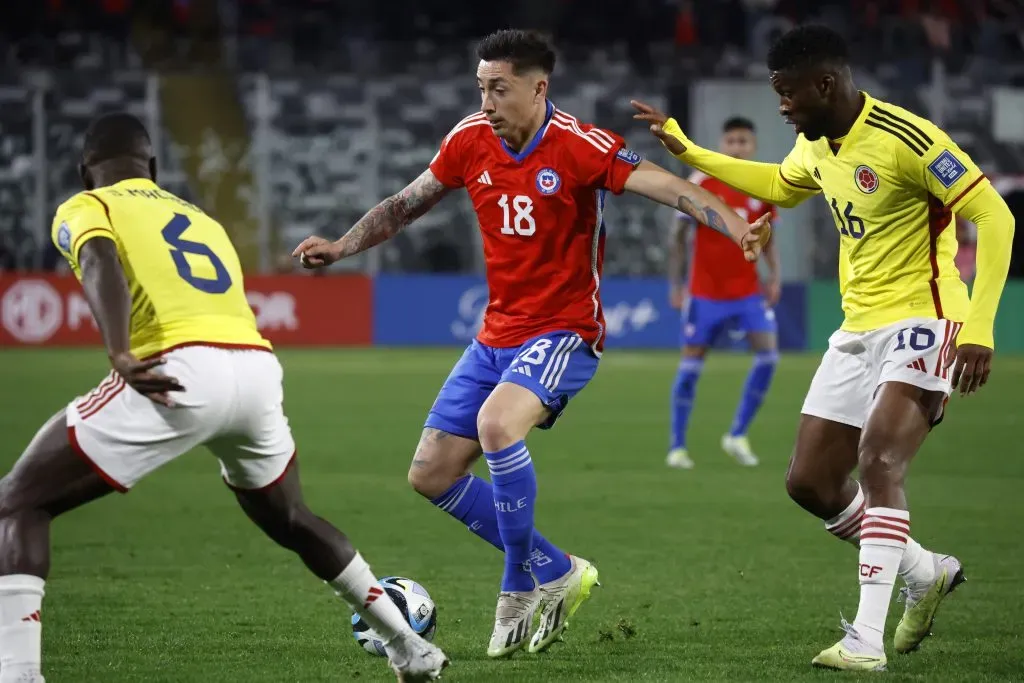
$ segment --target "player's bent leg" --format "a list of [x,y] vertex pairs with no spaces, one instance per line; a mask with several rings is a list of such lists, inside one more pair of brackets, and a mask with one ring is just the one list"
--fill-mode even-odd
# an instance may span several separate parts
[[902,654],[916,649],[929,633],[938,608],[943,599],[964,580],[961,564],[955,557],[938,555],[925,550],[909,536],[910,518],[906,503],[903,484],[910,463],[943,409],[947,394],[896,381],[881,384],[862,437],[860,456],[861,479],[866,495],[865,521],[861,533],[861,567],[868,563],[884,569],[866,578],[862,569],[861,607],[867,616],[861,618],[860,608],[857,615],[865,629],[883,629],[892,585],[890,578],[892,558],[899,555],[897,572],[908,585],[902,592],[907,607],[894,635],[895,649]]
[[786,488],[790,498],[808,512],[824,520],[833,520],[847,509],[857,496],[859,485],[849,477],[857,465],[857,456],[861,430],[854,426],[812,415],[801,414],[796,442],[786,475]]
[[490,657],[508,656],[524,645],[541,599],[531,568],[531,553],[533,545],[534,507],[537,494],[536,476],[525,438],[531,429],[548,418],[548,410],[533,391],[517,384],[503,383],[498,385],[481,408],[477,421],[479,437],[491,475],[494,506],[496,510],[498,530],[505,550],[505,563],[494,626],[487,652]]
[[0,683],[42,683],[41,662],[41,607],[45,583],[50,567],[50,525],[54,517],[116,490],[76,453],[70,441],[65,412],[61,411],[42,427],[9,473],[0,480]]
[[670,447],[666,462],[669,467],[680,469],[693,469],[694,463],[688,454],[686,440],[689,420],[695,398],[696,388],[702,370],[707,349],[706,345],[692,345],[688,344],[683,347],[680,361],[672,389],[671,406]]
[[310,510],[303,500],[297,461],[292,458],[282,474],[269,484],[255,489],[240,488],[229,483],[243,511],[267,536],[281,546],[296,553],[311,572],[334,588],[337,594],[376,631],[383,637],[389,660],[400,680],[434,680],[449,662],[439,648],[425,641],[415,633],[399,610],[383,591],[367,563],[353,547],[345,534]]
[[[551,427],[572,397],[586,385],[596,372],[599,359],[577,334],[561,332],[547,335],[529,341],[518,350],[513,361],[502,375],[503,382],[481,410],[480,432],[485,451],[490,447],[498,448],[510,442],[539,416],[544,416],[538,424],[542,429]],[[598,570],[587,561],[575,556],[550,556],[542,561],[534,555],[531,564],[541,598],[539,625],[530,640],[529,652],[539,652],[558,641],[569,624],[569,620],[589,597],[593,587],[598,584]],[[532,464],[523,467],[530,457],[523,441],[517,441],[500,453],[488,452],[488,462],[493,472],[501,472],[502,477],[528,470],[532,478]],[[496,500],[497,506],[510,508],[517,512],[521,502],[527,502],[513,493],[504,501]],[[519,415],[518,427],[499,427],[501,414]],[[506,411],[506,400],[517,403],[521,410]],[[513,391],[511,384],[536,396],[532,402],[522,391]],[[544,411],[536,413],[537,398]],[[490,422],[496,423],[493,430],[484,426]],[[485,432],[494,432],[485,441]]]

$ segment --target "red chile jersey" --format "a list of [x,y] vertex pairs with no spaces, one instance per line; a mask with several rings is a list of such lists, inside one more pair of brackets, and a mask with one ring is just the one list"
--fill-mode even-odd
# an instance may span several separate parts
[[[689,294],[693,296],[716,300],[733,300],[755,295],[761,292],[756,263],[747,262],[742,252],[732,239],[705,225],[699,223],[694,238],[690,270]],[[748,196],[717,179],[698,172],[693,173],[689,180],[718,196],[741,217],[750,222],[766,213],[771,213],[773,222],[778,214],[774,206]]]
[[597,353],[603,348],[604,320],[599,291],[603,260],[604,232],[602,217],[605,191],[622,194],[626,180],[640,162],[640,156],[626,148],[621,137],[579,121],[548,103],[545,123],[521,153],[513,152],[492,130],[483,113],[466,117],[444,139],[429,169],[448,188],[465,187],[470,194],[481,230],[490,299],[477,340],[491,347],[517,347],[535,336],[560,329],[578,333]]

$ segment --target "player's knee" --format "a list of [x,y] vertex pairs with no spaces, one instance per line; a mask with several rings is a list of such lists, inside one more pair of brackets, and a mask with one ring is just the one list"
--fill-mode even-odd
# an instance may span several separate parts
[[478,416],[477,427],[480,442],[486,452],[492,452],[504,449],[525,437],[521,428],[505,415],[495,411],[482,410]]
[[425,466],[414,460],[408,472],[407,479],[409,484],[417,493],[426,498],[433,499],[443,494],[451,484],[443,472],[439,472],[437,466]]
[[18,481],[10,474],[0,479],[0,520],[6,519],[29,510],[33,507],[22,493]]
[[804,508],[812,507],[818,502],[819,494],[819,486],[811,477],[807,476],[802,472],[791,468],[786,475],[786,491],[790,498],[799,505]]
[[862,480],[867,486],[898,483],[902,481],[905,468],[905,464],[898,448],[893,448],[891,440],[865,433],[858,451],[858,468]]

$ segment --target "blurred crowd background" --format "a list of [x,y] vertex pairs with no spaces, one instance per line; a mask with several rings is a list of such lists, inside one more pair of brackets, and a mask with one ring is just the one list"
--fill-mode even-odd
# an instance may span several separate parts
[[[780,121],[763,60],[773,39],[799,22],[825,23],[843,32],[851,43],[860,87],[932,119],[970,153],[1007,198],[1018,217],[1024,215],[1024,9],[1018,0],[523,0],[491,6],[465,0],[291,0],[39,0],[2,3],[0,25],[0,270],[58,269],[64,266],[48,238],[54,208],[77,189],[77,152],[86,122],[100,112],[123,108],[144,117],[159,149],[162,183],[216,215],[233,235],[249,270],[289,271],[294,265],[285,255],[306,234],[340,235],[372,205],[420,174],[450,126],[477,107],[473,40],[496,28],[511,26],[545,29],[555,38],[561,60],[552,82],[552,98],[562,109],[626,136],[632,148],[681,174],[688,172],[631,120],[630,98],[646,99],[679,117],[699,143],[714,146],[721,121],[737,113],[754,119],[761,135],[760,159],[778,162],[792,144],[792,131]],[[480,272],[482,265],[472,207],[461,197],[449,199],[388,245],[337,267],[375,272]],[[664,272],[667,234],[673,216],[644,200],[624,196],[611,199],[607,216],[607,273],[615,275],[652,275]],[[836,231],[824,202],[811,202],[784,214],[778,231],[786,280],[832,278],[836,269]],[[959,222],[960,266],[966,280],[973,274],[974,226]],[[1014,258],[1014,275],[1024,278],[1024,255]]]

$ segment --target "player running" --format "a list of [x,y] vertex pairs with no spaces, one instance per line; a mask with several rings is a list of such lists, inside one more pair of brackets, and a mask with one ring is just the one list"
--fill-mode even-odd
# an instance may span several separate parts
[[[973,162],[942,130],[923,118],[855,89],[842,36],[825,27],[803,26],[786,33],[771,48],[768,59],[772,86],[780,97],[780,112],[799,134],[793,149],[780,165],[738,160],[699,148],[686,138],[676,121],[642,103],[634,103],[643,119],[677,158],[757,198],[788,208],[822,192],[840,232],[839,272],[845,321],[832,337],[805,399],[795,449],[787,475],[787,491],[798,504],[825,521],[828,532],[859,546],[860,602],[854,624],[842,623],[846,637],[814,658],[815,666],[846,670],[885,669],[884,624],[896,575],[905,579],[906,609],[895,633],[894,648],[901,653],[912,651],[928,634],[939,603],[964,579],[961,564],[954,556],[931,553],[912,539],[903,482],[911,460],[941,416],[950,393],[972,394],[988,380],[993,350],[993,325],[1008,270],[1015,221],[1004,201]],[[977,275],[971,298],[952,261],[958,245],[951,224],[954,210],[978,226]],[[859,467],[860,483],[849,477]]]
[[42,427],[0,485],[0,683],[42,683],[40,608],[50,564],[49,526],[54,517],[114,491],[126,492],[140,479],[195,447],[205,444],[220,461],[223,478],[250,519],[278,544],[296,553],[313,573],[331,585],[347,603],[388,640],[387,655],[399,681],[435,680],[448,661],[439,649],[416,635],[344,534],[310,511],[303,500],[293,438],[283,410],[282,370],[269,342],[261,337],[246,299],[238,257],[222,226],[200,210],[156,185],[156,163],[148,134],[140,120],[124,113],[97,118],[86,133],[80,174],[86,189],[57,208],[52,237],[78,277],[100,330],[113,370],[95,390],[74,400]]
[[[529,642],[529,652],[539,652],[554,643],[597,581],[597,569],[584,559],[568,555],[533,529],[537,484],[532,460],[524,440],[533,427],[550,428],[569,402],[594,376],[603,346],[604,327],[599,288],[604,246],[602,215],[606,192],[634,192],[694,215],[700,221],[731,235],[753,260],[771,231],[765,216],[750,226],[715,196],[644,160],[625,147],[621,137],[581,122],[557,108],[546,98],[556,55],[545,39],[525,31],[502,30],[484,38],[477,48],[481,111],[460,121],[443,140],[428,170],[401,192],[382,201],[335,243],[315,236],[305,240],[293,251],[307,267],[320,267],[363,251],[393,236],[453,190],[465,186],[472,199],[482,232],[490,299],[480,333],[454,367],[431,408],[409,472],[412,487],[506,555],[488,656],[502,658],[525,645],[536,610],[541,609],[540,623]],[[489,466],[491,483],[469,474],[482,451]]]
[[[772,238],[766,245],[763,253],[769,272],[763,295],[755,263],[746,261],[733,242],[716,231],[694,221],[688,214],[678,212],[669,254],[670,303],[683,311],[683,347],[672,396],[670,449],[666,460],[670,467],[691,469],[694,465],[686,446],[686,434],[697,386],[708,348],[717,335],[727,328],[744,331],[755,357],[729,432],[721,440],[722,449],[743,466],[757,466],[758,459],[751,449],[746,434],[770,386],[778,359],[774,308],[781,294],[779,255]],[[777,210],[771,205],[744,195],[717,179],[696,170],[689,180],[718,196],[743,218],[769,214],[774,222]],[[743,117],[732,117],[724,123],[719,147],[722,153],[741,159],[751,159],[756,153],[757,140],[753,122]],[[691,225],[695,227],[692,264],[689,269],[689,289],[684,283]]]

